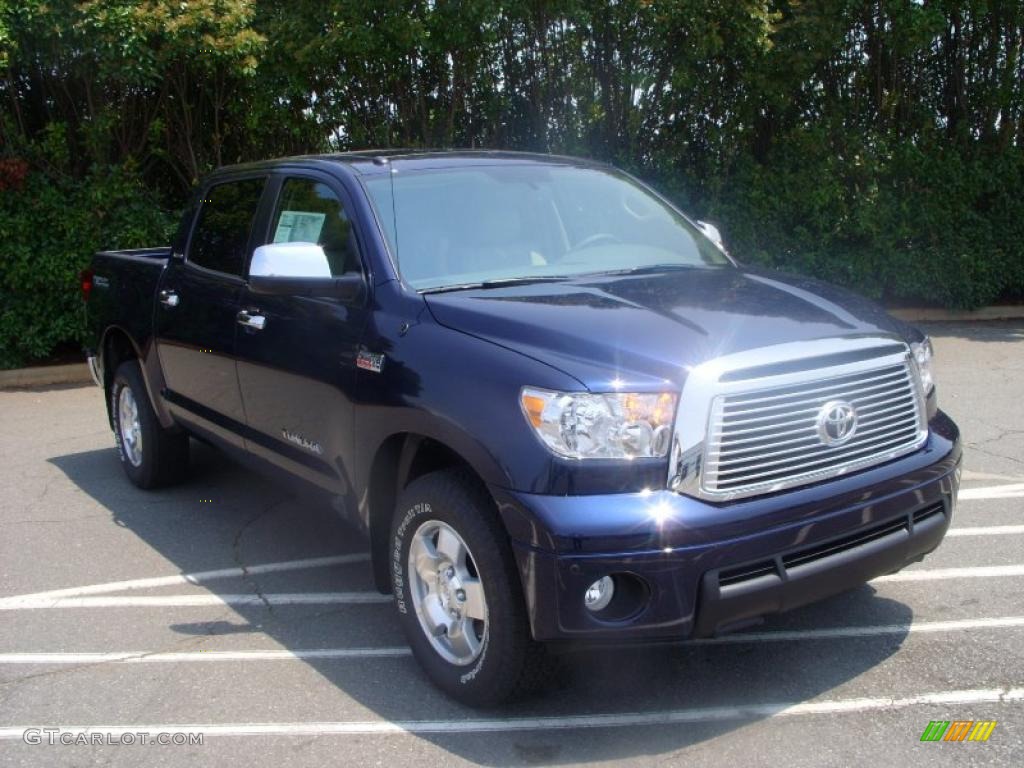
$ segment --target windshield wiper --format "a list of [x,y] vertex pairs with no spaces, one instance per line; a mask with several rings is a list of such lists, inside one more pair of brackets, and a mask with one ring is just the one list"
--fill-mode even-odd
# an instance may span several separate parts
[[529,284],[537,282],[548,282],[569,279],[567,275],[539,275],[497,279],[434,287],[421,290],[420,294],[428,294],[475,289],[486,289]]
[[666,264],[658,264],[588,273],[588,276],[626,275],[655,273],[669,271],[678,271],[692,269],[698,269],[707,267],[709,265],[698,264],[664,263]]

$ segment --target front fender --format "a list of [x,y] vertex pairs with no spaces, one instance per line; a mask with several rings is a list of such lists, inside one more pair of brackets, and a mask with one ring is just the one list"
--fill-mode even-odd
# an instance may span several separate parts
[[385,444],[400,435],[412,435],[436,441],[460,456],[487,484],[510,489],[551,488],[560,469],[552,456],[533,434],[519,407],[519,391],[526,384],[554,389],[581,389],[580,383],[557,369],[499,346],[438,325],[427,317],[400,338],[372,337],[365,345],[371,351],[384,351],[385,362],[379,373],[361,370],[356,390],[359,403],[355,413],[355,451],[357,487],[367,487],[374,458]]
[[578,495],[637,491],[663,486],[667,472],[667,459],[576,461],[555,456],[539,439],[521,411],[520,396],[523,386],[574,392],[587,391],[583,383],[559,368],[493,341],[437,323],[419,295],[404,293],[395,281],[375,291],[376,306],[362,342],[366,352],[383,355],[380,370],[358,370],[353,446],[353,477],[358,497],[369,485],[370,474],[377,451],[396,435],[413,434],[431,438],[459,455],[489,485],[519,492],[554,495]]

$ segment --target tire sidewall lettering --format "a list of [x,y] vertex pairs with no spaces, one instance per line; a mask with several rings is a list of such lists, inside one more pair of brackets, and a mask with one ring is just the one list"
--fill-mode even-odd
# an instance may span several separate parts
[[[395,530],[392,546],[392,572],[393,592],[396,605],[400,613],[408,615],[409,609],[406,600],[405,552],[407,551],[407,533],[414,522],[432,513],[432,505],[428,502],[418,502],[406,511]],[[489,630],[484,639],[482,651],[472,668],[458,676],[458,682],[462,685],[467,685],[473,682],[480,673],[486,661],[489,645]]]
[[414,505],[406,512],[395,531],[392,550],[392,572],[393,592],[398,610],[403,614],[409,613],[405,598],[405,574],[403,564],[403,555],[406,532],[411,524],[417,517],[431,513],[432,507],[428,502],[421,502]]
[[478,659],[473,668],[459,677],[459,683],[465,685],[470,683],[477,677],[486,661],[489,644],[489,627],[482,642],[482,650]]

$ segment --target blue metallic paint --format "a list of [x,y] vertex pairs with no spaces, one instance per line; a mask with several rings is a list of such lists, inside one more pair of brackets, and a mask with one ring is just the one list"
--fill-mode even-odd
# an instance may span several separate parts
[[[258,338],[245,338],[248,371],[268,389],[299,377],[324,418],[303,421],[308,438],[328,448],[319,467],[297,460],[295,446],[274,439],[272,426],[289,418],[286,412],[262,412],[262,428],[222,419],[201,419],[206,438],[228,427],[238,432],[224,442],[243,445],[289,473],[318,472],[319,484],[343,499],[350,515],[367,527],[372,523],[367,501],[374,460],[395,435],[413,434],[436,440],[464,459],[490,488],[516,550],[535,635],[542,639],[610,635],[620,637],[683,636],[692,630],[700,578],[709,569],[781,552],[799,542],[826,539],[906,512],[912,506],[953,494],[960,446],[956,427],[930,403],[931,435],[924,448],[908,456],[846,477],[781,493],[727,504],[712,504],[665,491],[667,460],[573,461],[552,456],[527,425],[517,403],[524,385],[560,390],[680,391],[691,366],[723,354],[777,343],[864,333],[897,334],[912,342],[922,337],[874,305],[843,290],[807,279],[734,266],[686,269],[658,275],[624,275],[422,296],[402,282],[359,178],[364,175],[464,164],[581,162],[563,158],[497,153],[426,153],[375,161],[375,155],[299,158],[221,171],[206,183],[255,172],[282,175],[300,168],[324,175],[347,194],[369,281],[365,307],[332,313],[318,300],[304,300],[302,334],[265,335],[273,349],[257,350]],[[173,257],[120,274],[121,281],[147,293],[123,304],[94,305],[89,314],[98,339],[115,317],[132,316],[129,328],[164,418],[168,402],[176,414],[195,419],[166,386],[152,350],[153,297],[165,280],[186,268]],[[651,602],[637,618],[612,628],[583,613],[580,591],[599,575],[618,568],[639,574],[650,587]],[[356,337],[338,338],[332,326],[354,312],[362,326],[358,348],[387,356],[381,373],[349,367]],[[194,357],[213,329],[196,328],[193,337],[179,339]],[[266,242],[270,201],[263,202],[253,242]],[[97,257],[98,270],[115,278],[125,267],[114,258]],[[236,328],[215,333],[222,350],[237,344],[223,336]],[[286,323],[289,313],[278,307],[275,319]],[[259,303],[261,298],[245,293],[245,303]],[[339,428],[349,435],[316,432]],[[187,222],[177,243],[186,242]]]
[[[663,490],[647,493],[573,497],[536,496],[492,489],[514,541],[536,638],[557,639],[583,635],[647,638],[687,636],[691,632],[701,577],[708,571],[768,558],[796,547],[848,534],[895,518],[933,502],[944,501],[951,511],[958,481],[956,472],[962,452],[956,426],[942,414],[932,420],[929,442],[916,454],[847,477],[783,493],[726,504],[712,504]],[[635,573],[649,585],[651,602],[625,625],[607,625],[584,611],[581,597],[587,586],[602,575],[619,572]],[[898,561],[893,570],[931,550],[939,541],[930,539],[924,549]],[[830,591],[828,573],[820,576],[825,595],[851,585],[839,584]],[[884,571],[863,573],[857,584]]]

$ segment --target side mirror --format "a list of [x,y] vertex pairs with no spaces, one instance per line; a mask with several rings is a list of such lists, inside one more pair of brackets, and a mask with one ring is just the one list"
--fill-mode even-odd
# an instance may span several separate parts
[[305,242],[271,243],[257,247],[254,252],[250,267],[250,277],[282,277],[331,278],[331,271],[328,259],[322,247],[318,244]]
[[365,294],[365,280],[361,274],[348,274],[336,277],[332,276],[329,261],[321,246],[313,243],[292,242],[269,244],[257,247],[254,252],[249,269],[249,288],[254,294],[285,295],[336,298],[347,303],[361,302]]
[[695,222],[699,230],[721,250],[725,252],[724,242],[720,232],[716,226],[707,222],[699,220]]

